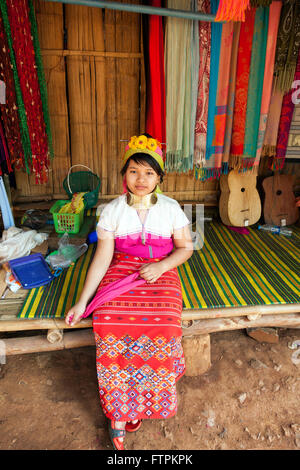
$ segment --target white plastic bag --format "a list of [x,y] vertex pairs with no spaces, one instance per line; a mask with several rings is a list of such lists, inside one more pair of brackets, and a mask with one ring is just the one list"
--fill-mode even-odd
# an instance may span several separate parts
[[76,261],[82,254],[86,252],[88,245],[85,243],[79,246],[70,244],[69,241],[69,236],[66,232],[61,238],[59,242],[59,247],[57,251],[51,254],[46,257],[46,262],[53,268],[51,269],[65,268],[69,267],[72,263]]
[[40,233],[35,230],[31,230],[25,231],[19,228],[13,226],[3,231],[2,240],[0,244],[0,264],[13,259],[18,258],[29,255],[32,249],[44,242],[49,236],[47,233]]

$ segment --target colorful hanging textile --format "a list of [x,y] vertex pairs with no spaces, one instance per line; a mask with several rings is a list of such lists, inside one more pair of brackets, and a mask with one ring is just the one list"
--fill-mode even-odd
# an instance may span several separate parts
[[17,101],[16,97],[14,79],[11,61],[10,62],[9,48],[3,24],[2,16],[0,13],[0,78],[6,85],[6,99],[4,104],[0,104],[1,117],[7,144],[9,151],[10,163],[17,168],[24,168],[24,155],[20,133],[18,111],[16,103]]
[[[166,139],[167,147],[166,151],[165,172],[175,171],[180,172],[186,172],[193,168],[193,155],[190,151],[191,144],[191,126],[190,128],[192,114],[191,99],[192,83],[191,76],[192,70],[191,65],[192,49],[192,21],[180,18],[168,17],[166,25],[165,44],[166,99]],[[167,8],[185,10],[190,10],[191,4],[191,0],[168,0]]]
[[[18,120],[16,115],[18,112],[19,122],[19,128],[24,157],[24,165],[28,174],[30,171],[29,167],[31,160],[31,148],[29,134],[25,109],[17,70],[12,38],[7,9],[6,0],[0,0],[0,8],[2,17],[2,21],[0,23],[1,33],[2,31],[1,38],[3,38],[4,50],[2,47],[2,53],[6,53],[9,54],[10,62],[7,57],[3,63],[5,72],[5,78],[7,81],[7,99],[7,104],[9,108],[8,112],[10,116],[7,120],[3,119],[6,128],[8,124],[8,129],[6,132],[12,133],[13,137],[9,136],[8,141],[16,144],[17,148],[12,154],[13,159],[15,154],[17,154],[20,143],[18,132]],[[18,166],[23,167],[23,163],[22,160],[16,160]],[[14,102],[13,90],[15,90],[15,95],[16,101]],[[21,149],[20,150],[20,156],[22,156]],[[4,44],[6,40],[8,44]]]
[[41,98],[42,102],[43,116],[45,123],[47,137],[48,141],[50,157],[53,158],[54,154],[52,139],[51,129],[50,124],[50,118],[48,108],[48,100],[47,87],[44,73],[44,69],[41,56],[37,24],[33,5],[32,0],[28,0],[29,12],[29,16],[31,27],[31,31],[34,48],[35,58],[38,78],[40,89]]
[[246,21],[241,24],[237,65],[236,87],[232,129],[232,137],[231,144],[229,166],[236,168],[239,164],[243,155],[247,105],[248,87],[250,71],[251,57],[252,44],[255,20],[255,9],[248,10],[246,16]]
[[[284,164],[288,142],[289,135],[295,104],[292,98],[292,94],[294,93],[294,89],[292,89],[284,95],[282,104],[281,113],[279,124],[277,142],[276,150],[276,154],[274,158],[269,159],[269,167],[273,170],[277,170],[282,169]],[[298,58],[294,77],[294,81],[300,81],[300,47],[298,53]]]
[[222,161],[222,173],[227,174],[229,169],[229,165],[228,165],[230,153],[231,140],[232,132],[233,116],[235,99],[236,77],[237,64],[238,52],[239,41],[241,22],[235,22],[233,30],[232,49],[231,54],[229,82],[228,96],[228,100],[226,124],[224,142],[224,149]]
[[33,40],[30,21],[28,4],[26,0],[7,0],[7,10],[13,41],[13,45],[21,91],[24,104],[26,111],[27,122],[30,140],[32,156],[32,166],[36,179],[36,183],[44,183],[48,180],[49,150],[48,141],[43,113],[43,108],[37,70]]
[[[199,63],[198,86],[197,104],[196,113],[194,148],[194,158],[195,172],[205,161],[206,145],[207,127],[208,105],[209,84],[210,68],[211,40],[211,22],[199,21]],[[210,13],[210,0],[198,0],[198,11],[205,13]]]
[[284,2],[281,14],[280,22],[277,41],[276,51],[275,68],[274,72],[275,78],[275,88],[286,93],[290,90],[294,76],[296,68],[298,51],[300,43],[300,0],[291,0],[288,2]]
[[243,155],[243,160],[241,166],[241,168],[247,169],[252,168],[255,161],[258,137],[260,114],[264,75],[268,29],[269,11],[269,7],[260,7],[256,9],[251,59],[250,73],[248,89],[246,118],[245,137]]
[[292,2],[283,2],[280,17],[276,45],[274,69],[274,77],[272,87],[271,99],[268,114],[261,156],[266,157],[274,157],[276,153],[276,149],[279,123],[284,92],[282,87],[285,65],[287,61],[289,46],[291,42],[290,40],[294,35],[292,30],[294,23],[294,14],[295,4]]
[[275,58],[276,44],[278,30],[282,5],[282,1],[275,1],[271,3],[269,13],[269,19],[268,34],[266,54],[265,67],[263,85],[262,98],[260,114],[259,130],[258,137],[256,155],[254,166],[258,166],[261,156],[265,133],[266,129],[267,119],[270,103],[273,78],[273,74]]
[[219,6],[216,15],[215,21],[240,21],[245,22],[245,14],[250,5],[250,0],[220,0]]
[[[214,159],[212,155],[212,146],[214,126],[214,119],[218,85],[218,77],[222,29],[222,24],[218,23],[211,23],[211,47],[210,70],[209,88],[208,105],[207,124],[206,147],[205,160],[203,164],[200,168],[195,167],[195,175],[197,179],[205,180],[205,179],[214,177],[215,172],[214,163]],[[217,10],[218,4],[218,0],[211,0],[211,13],[214,14]]]
[[219,64],[218,83],[216,99],[216,105],[214,119],[214,124],[212,146],[210,149],[211,154],[210,155],[209,161],[213,160],[214,170],[214,177],[219,177],[221,172],[222,162],[222,158],[224,150],[225,136],[226,124],[228,108],[227,109],[230,77],[230,70],[232,49],[234,22],[229,22],[222,25],[222,30],[221,43]]
[[[146,132],[154,137],[162,143],[166,143],[166,114],[165,91],[164,55],[163,32],[162,17],[155,15],[148,15],[148,31],[147,54],[147,59],[148,72],[146,80],[147,84],[147,101],[146,124]],[[151,0],[151,6],[161,7],[161,0]]]
[[[192,83],[191,88],[191,111],[190,134],[190,154],[193,160],[194,150],[194,145],[195,135],[194,131],[196,122],[197,104],[198,89],[199,67],[200,61],[199,38],[199,26],[198,21],[192,21],[191,44],[191,79]],[[198,0],[191,0],[191,7],[193,11],[198,11]],[[193,161],[192,166],[193,168]]]

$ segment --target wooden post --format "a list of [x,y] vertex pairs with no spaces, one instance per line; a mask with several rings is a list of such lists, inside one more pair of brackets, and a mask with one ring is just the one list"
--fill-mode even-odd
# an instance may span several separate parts
[[210,341],[210,335],[206,335],[192,336],[184,336],[182,340],[182,344],[184,353],[186,366],[186,370],[185,375],[189,377],[196,376],[200,375],[206,372],[211,366]]
[[5,352],[6,356],[13,355],[41,352],[45,352],[61,350],[95,345],[93,330],[85,329],[85,330],[69,332],[65,334],[62,340],[50,343],[44,336],[38,336],[19,338],[10,338],[2,340],[4,342]]
[[60,341],[62,341],[63,337],[63,330],[61,329],[49,329],[47,333],[47,339],[50,343],[54,343]]

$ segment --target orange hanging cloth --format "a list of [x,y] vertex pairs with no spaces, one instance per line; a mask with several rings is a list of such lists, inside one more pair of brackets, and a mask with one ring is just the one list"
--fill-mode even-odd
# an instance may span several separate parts
[[215,21],[240,21],[245,22],[245,14],[246,10],[250,7],[250,0],[220,0],[219,5],[216,16]]

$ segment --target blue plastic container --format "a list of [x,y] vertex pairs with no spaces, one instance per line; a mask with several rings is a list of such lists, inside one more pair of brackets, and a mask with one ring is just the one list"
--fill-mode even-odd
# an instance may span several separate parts
[[24,289],[30,289],[35,287],[39,287],[47,284],[51,282],[56,276],[52,274],[44,258],[40,253],[30,255],[12,260],[8,261],[12,271],[12,272],[15,277],[21,284]]
[[87,240],[89,244],[91,244],[97,242],[98,238],[97,236],[97,232],[95,231],[91,232],[88,236],[88,240]]

